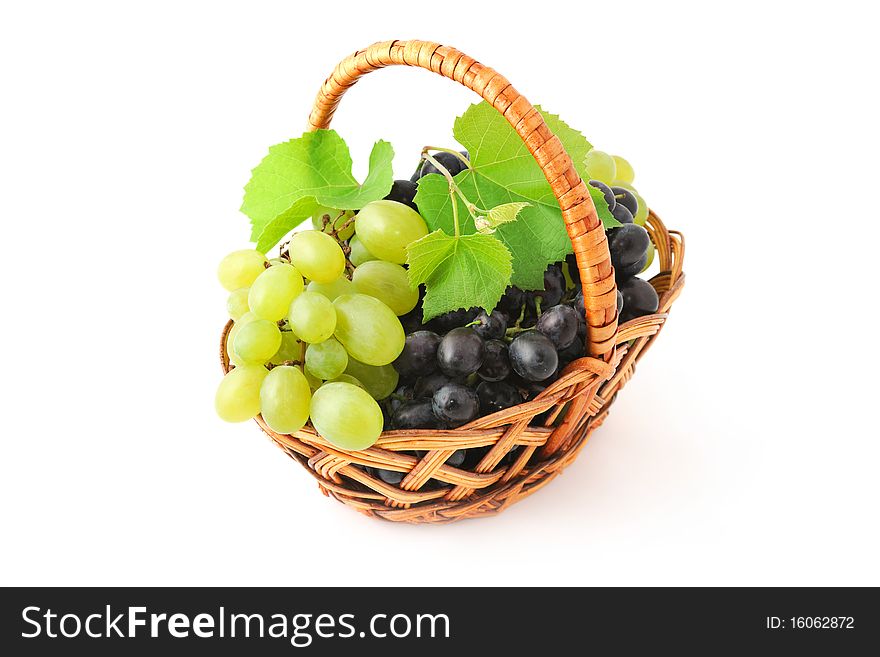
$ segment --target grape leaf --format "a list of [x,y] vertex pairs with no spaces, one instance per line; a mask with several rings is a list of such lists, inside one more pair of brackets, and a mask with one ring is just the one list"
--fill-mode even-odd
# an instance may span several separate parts
[[426,292],[423,303],[423,322],[448,311],[460,308],[480,307],[491,313],[507,286],[511,275],[511,253],[494,235],[474,234],[457,237],[448,235],[441,230],[437,230],[407,246],[408,274],[411,286],[415,288],[420,284],[426,284]]
[[[511,253],[513,270],[511,283],[523,289],[537,289],[543,287],[543,272],[549,264],[561,260],[572,251],[572,245],[565,229],[559,205],[542,171],[515,131],[493,107],[484,101],[471,106],[454,122],[454,137],[471,153],[471,167],[456,175],[455,180],[467,198],[479,207],[490,208],[509,203],[529,203],[529,207],[524,207],[516,221],[499,226],[495,234]],[[440,174],[430,174],[419,179],[416,203],[431,230],[441,229],[448,234],[454,233],[452,206],[447,181]],[[581,177],[587,179],[583,160],[592,146],[581,133],[565,124],[558,116],[540,111],[550,130],[559,137]],[[600,191],[589,188],[600,218],[607,227],[619,225],[610,213]],[[460,229],[463,234],[470,234],[476,231],[474,221],[459,198]]]
[[345,209],[359,209],[368,203],[388,195],[393,182],[392,161],[394,152],[390,143],[380,140],[373,147],[369,161],[369,172],[362,185],[353,177],[351,155],[345,142],[334,130],[319,130],[271,147],[268,154],[252,172],[252,176],[246,187],[241,211],[251,219],[252,227],[251,240],[257,243],[257,249],[265,253],[281,240],[287,233],[313,214],[319,205]]

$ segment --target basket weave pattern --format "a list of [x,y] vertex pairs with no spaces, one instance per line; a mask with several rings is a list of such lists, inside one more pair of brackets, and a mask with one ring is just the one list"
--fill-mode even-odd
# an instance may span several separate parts
[[[573,245],[584,291],[587,325],[587,357],[575,361],[535,399],[450,430],[401,430],[384,432],[373,447],[360,451],[341,450],[322,438],[310,425],[291,435],[276,434],[258,417],[257,422],[276,444],[317,478],[322,492],[364,513],[387,520],[411,522],[445,522],[497,512],[548,483],[576,458],[592,431],[602,423],[618,390],[630,379],[637,361],[654,341],[683,285],[682,260],[685,248],[681,234],[668,230],[652,211],[646,225],[656,250],[661,272],[650,281],[660,296],[659,312],[616,326],[616,288],[604,231],[587,189],[559,141],[548,129],[539,113],[504,77],[453,48],[425,41],[392,41],[375,44],[344,59],[322,86],[308,121],[312,130],[326,128],[343,94],[364,74],[393,64],[422,67],[458,82],[479,94],[508,120],[540,166],[560,204],[565,224]],[[486,448],[477,464],[455,468],[445,462],[458,449]],[[385,484],[358,465],[406,473],[398,486]],[[224,372],[231,368],[224,348],[231,321],[222,334],[220,352]],[[406,452],[425,452],[420,458]]]

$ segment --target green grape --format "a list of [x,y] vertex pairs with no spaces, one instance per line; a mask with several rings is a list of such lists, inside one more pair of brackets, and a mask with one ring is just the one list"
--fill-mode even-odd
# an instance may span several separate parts
[[633,189],[632,191],[638,202],[638,210],[634,217],[634,223],[643,226],[646,224],[649,212],[648,205],[637,191]]
[[616,176],[617,180],[631,184],[634,180],[634,170],[630,163],[624,158],[617,155],[612,155],[615,164]]
[[249,288],[240,288],[230,293],[227,300],[227,311],[231,319],[235,321],[239,320],[243,315],[249,312],[248,301]]
[[312,392],[313,392],[319,388],[325,383],[319,378],[310,373],[307,369],[303,369],[303,373],[307,381]]
[[280,331],[276,323],[261,319],[256,319],[243,326],[237,333],[233,341],[233,348],[235,353],[240,360],[248,364],[262,364],[268,362],[280,347],[282,339]]
[[269,260],[269,264],[272,266],[276,266],[282,264],[290,264],[290,262],[287,258],[277,257]]
[[356,386],[366,390],[366,387],[356,378],[348,374],[343,373],[336,377],[325,382],[327,383],[338,382],[342,382],[349,383]]
[[230,292],[250,286],[259,275],[264,271],[267,260],[263,254],[255,250],[250,249],[233,252],[224,257],[219,264],[217,274],[221,285]]
[[616,167],[615,162],[611,155],[596,149],[591,149],[587,154],[584,161],[585,166],[590,179],[594,179],[604,183],[609,184],[616,178]]
[[253,283],[249,292],[248,303],[250,310],[259,317],[271,321],[279,321],[285,317],[294,298],[302,292],[304,286],[302,277],[294,266],[287,264],[279,264],[266,269]]
[[384,422],[381,409],[376,401],[364,390],[350,383],[335,382],[322,385],[312,396],[310,408],[312,423],[319,434],[334,445],[343,449],[354,450],[366,449],[375,443],[381,434]]
[[288,434],[295,432],[302,428],[308,419],[310,410],[311,392],[309,384],[303,373],[294,366],[280,366],[272,369],[264,379],[260,388],[259,399],[262,418],[271,429],[279,433]]
[[243,360],[236,355],[234,348],[234,341],[236,336],[243,326],[258,319],[253,313],[247,312],[239,320],[234,322],[233,326],[227,334],[226,347],[227,356],[233,365],[240,366],[245,364]]
[[348,354],[340,343],[332,337],[322,342],[308,345],[305,356],[305,368],[316,377],[324,380],[336,378],[344,372],[349,362]]
[[323,295],[313,292],[306,291],[294,299],[290,306],[288,320],[291,328],[302,341],[309,343],[320,343],[332,336],[337,324],[336,312],[332,302]]
[[[315,230],[324,232],[329,234],[333,229],[338,230],[337,237],[341,240],[347,240],[355,233],[354,221],[340,231],[339,229],[347,223],[355,216],[353,211],[349,210],[345,211],[324,206],[319,206],[312,216],[312,224]],[[328,216],[326,228],[324,222],[324,215]]]
[[647,260],[645,265],[640,273],[645,272],[650,267],[654,260],[655,254],[655,248],[653,242],[650,242],[647,251]]
[[361,294],[348,294],[339,296],[333,303],[336,310],[336,323],[335,336],[345,347],[351,356],[367,364],[379,366],[391,363],[403,351],[405,336],[401,323],[390,308],[376,298]]
[[419,298],[418,290],[413,290],[410,285],[406,269],[399,265],[379,260],[364,263],[356,268],[352,277],[352,281],[357,292],[377,298],[384,303],[399,316],[406,314],[417,305]]
[[404,264],[406,260],[406,247],[412,242],[428,234],[427,225],[420,215],[410,207],[399,202],[387,200],[378,200],[367,204],[357,215],[356,224],[356,233],[363,245],[377,258],[398,264]]
[[355,288],[350,280],[344,276],[341,276],[334,281],[329,283],[320,283],[313,281],[308,284],[307,289],[310,292],[315,292],[323,295],[332,301],[342,294],[351,294],[356,292]]
[[378,259],[369,252],[360,239],[355,235],[349,241],[350,252],[349,259],[352,264],[356,267],[366,262],[376,260]]
[[638,210],[634,217],[634,223],[644,226],[647,220],[649,209],[646,203],[639,193],[631,183],[619,180],[615,180],[611,185],[612,186],[622,187],[631,191],[638,201]]
[[302,361],[302,356],[303,344],[292,331],[281,331],[281,345],[269,361],[273,364],[281,364],[287,361]]
[[345,267],[345,256],[340,246],[334,238],[319,231],[307,231],[296,232],[291,237],[289,251],[292,263],[305,278],[322,283],[331,283],[341,276]]
[[241,422],[254,418],[260,411],[260,387],[269,371],[261,365],[245,365],[233,369],[224,377],[219,386],[215,398],[215,409],[220,418],[228,422]]
[[399,380],[399,375],[395,368],[390,364],[382,366],[374,366],[365,364],[350,357],[344,374],[357,378],[374,399],[381,400],[389,396],[397,387]]

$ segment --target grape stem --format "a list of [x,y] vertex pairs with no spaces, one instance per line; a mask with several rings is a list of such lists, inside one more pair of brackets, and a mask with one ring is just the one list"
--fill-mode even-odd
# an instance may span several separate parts
[[422,151],[422,158],[426,161],[431,163],[446,179],[449,185],[451,199],[455,232],[456,237],[460,237],[460,228],[458,214],[458,204],[455,197],[458,196],[467,209],[471,217],[476,221],[478,215],[488,215],[489,211],[478,206],[471,202],[457,184],[448,169],[444,166],[427,151],[432,150],[437,150],[454,154],[466,164],[467,168],[471,168],[470,163],[463,155],[451,149],[432,147],[425,147]]
[[434,151],[445,152],[453,155],[457,158],[464,164],[466,168],[471,169],[471,162],[461,153],[453,149],[443,147],[431,146],[425,146],[422,150],[422,157],[425,158],[429,151]]

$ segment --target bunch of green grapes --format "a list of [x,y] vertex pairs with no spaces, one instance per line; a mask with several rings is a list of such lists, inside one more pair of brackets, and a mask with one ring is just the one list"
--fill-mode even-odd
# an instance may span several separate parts
[[238,250],[222,259],[217,276],[228,293],[227,311],[234,324],[227,335],[226,350],[232,368],[220,384],[214,401],[218,415],[228,422],[241,422],[260,416],[273,431],[290,434],[300,430],[309,420],[322,438],[343,449],[364,449],[375,443],[387,422],[378,401],[386,398],[397,388],[399,376],[392,363],[404,349],[405,335],[399,318],[416,308],[420,294],[410,286],[405,265],[407,245],[428,233],[424,220],[411,205],[386,198],[369,204],[357,211],[321,207],[312,219],[314,229],[294,232],[279,258],[270,259],[256,250]]

